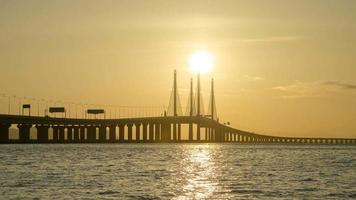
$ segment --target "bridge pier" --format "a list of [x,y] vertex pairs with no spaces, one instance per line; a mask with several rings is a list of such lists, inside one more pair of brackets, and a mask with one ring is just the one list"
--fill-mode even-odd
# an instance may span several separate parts
[[80,129],[78,126],[73,126],[73,141],[76,143],[80,142],[80,131],[79,133]]
[[192,142],[193,140],[193,124],[191,123],[189,123],[189,141]]
[[90,126],[88,126],[87,129],[87,136],[86,141],[90,143],[92,143],[96,142],[96,126],[92,125]]
[[106,142],[107,138],[107,132],[106,134],[107,126],[105,125],[103,125],[99,127],[99,142],[103,143]]
[[20,142],[25,143],[29,143],[30,141],[30,129],[32,126],[33,125],[25,124],[20,124],[18,125],[19,131],[19,138]]
[[150,142],[154,142],[154,123],[150,122],[149,125],[149,140]]
[[209,141],[208,140],[208,130],[209,129],[205,128],[205,142]]
[[215,141],[218,142],[224,142],[225,138],[224,139],[224,135],[220,127],[215,127]]
[[125,140],[125,125],[123,124],[119,124],[119,142],[124,142]]
[[161,137],[161,124],[159,123],[155,123],[155,142],[160,142],[162,138]]
[[205,127],[205,142],[209,142],[210,140],[210,134],[209,127]]
[[116,125],[111,125],[109,128],[109,139],[111,143],[112,143],[116,142]]
[[86,130],[88,130],[86,126],[81,126],[79,127],[80,133],[79,132],[80,137],[81,138],[79,138],[81,142],[85,142],[86,140],[86,133],[85,135]]
[[9,129],[11,126],[11,124],[5,124],[1,123],[0,126],[0,143],[8,143],[9,141]]
[[181,124],[179,123],[177,124],[178,128],[178,141],[181,141],[182,137],[181,139]]
[[59,130],[58,126],[52,125],[52,131],[53,129],[52,134],[52,141],[56,143],[57,141],[58,143],[58,138],[59,138],[58,134]]
[[131,123],[127,124],[128,130],[128,142],[132,142],[132,130],[133,124],[129,124]]
[[60,143],[64,143],[65,141],[65,130],[64,126],[59,126],[58,129],[58,140]]
[[70,126],[65,127],[67,128],[67,142],[73,142],[73,128],[74,127]]
[[136,130],[136,140],[134,141],[139,142],[140,142],[140,129],[141,123],[137,123],[135,124]]
[[162,123],[161,126],[161,141],[164,142],[170,142],[172,140],[171,137],[171,124],[166,122],[164,123]]
[[[177,129],[177,124],[175,123],[172,124],[173,130],[173,131],[172,139],[170,134],[169,137],[171,140],[176,142],[178,140]],[[171,131],[168,132],[171,133]]]
[[216,132],[216,131],[214,127],[209,127],[210,137],[210,141],[212,142],[216,142],[216,136],[215,138]]
[[200,123],[197,123],[197,132],[196,137],[197,135],[196,141],[199,142],[201,141],[201,135],[199,134],[201,134],[200,130],[201,132],[200,127],[201,127]]
[[36,126],[37,130],[37,142],[42,143],[48,143],[49,141],[48,133],[49,127],[48,125],[38,125]]
[[148,127],[147,128],[148,124],[148,123],[145,122],[143,123],[142,124],[143,129],[142,127],[143,135],[142,133],[143,137],[142,140],[143,138],[143,142],[147,142],[147,135],[148,137],[147,133]]

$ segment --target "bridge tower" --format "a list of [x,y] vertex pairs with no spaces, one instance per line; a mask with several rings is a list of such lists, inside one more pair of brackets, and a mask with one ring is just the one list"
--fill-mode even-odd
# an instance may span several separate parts
[[[172,91],[168,108],[168,115],[171,116],[178,117],[176,116],[182,115],[182,113],[179,96],[178,94],[177,79],[177,74],[176,70],[174,70],[174,74],[173,87]],[[162,125],[162,135],[162,140],[167,141],[171,141],[171,140],[175,141],[179,141],[181,138],[181,124],[177,123],[172,124],[173,128],[169,123],[169,125]],[[171,131],[173,129],[173,133],[172,135]]]
[[[191,118],[194,114],[195,112],[194,100],[193,87],[193,78],[191,78],[190,83],[190,89],[189,104],[188,103],[189,111],[189,115]],[[193,124],[191,123],[189,123],[189,138],[188,138],[191,143],[193,140]]]
[[174,98],[173,96],[174,111],[173,116],[177,116],[177,74],[175,69],[174,72],[174,81],[173,88],[173,92]]
[[171,94],[169,104],[167,111],[167,115],[170,116],[178,116],[182,114],[180,102],[178,91],[177,82],[177,74],[175,69],[174,72],[174,77],[172,93]]
[[216,104],[215,101],[214,86],[214,80],[212,77],[211,84],[211,95],[209,105],[209,112],[208,110],[209,116],[210,116],[212,120],[217,120]]
[[[200,73],[198,73],[197,76],[197,115],[198,117],[202,116],[202,101],[200,80]],[[196,131],[197,130],[196,135],[197,137],[196,139],[199,143],[201,139],[200,134],[200,125],[201,124],[197,123],[197,127]]]

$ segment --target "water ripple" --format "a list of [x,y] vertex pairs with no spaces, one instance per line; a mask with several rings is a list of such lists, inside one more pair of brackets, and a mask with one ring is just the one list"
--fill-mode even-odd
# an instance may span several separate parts
[[356,147],[298,146],[275,146],[271,145],[261,146],[218,144],[129,144],[70,144],[66,145],[0,145],[0,199],[291,199],[343,199],[356,198]]

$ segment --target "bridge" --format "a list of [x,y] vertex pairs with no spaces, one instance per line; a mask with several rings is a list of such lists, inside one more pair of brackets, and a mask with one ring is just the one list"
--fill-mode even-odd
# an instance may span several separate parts
[[[356,139],[346,138],[313,138],[291,137],[279,137],[275,136],[258,134],[233,128],[228,125],[220,123],[216,113],[214,90],[214,82],[212,79],[209,111],[208,115],[202,115],[199,74],[196,98],[194,100],[193,89],[193,82],[191,79],[190,91],[190,95],[187,108],[188,113],[185,115],[181,114],[181,108],[178,94],[176,72],[175,73],[172,94],[168,108],[162,116],[118,118],[104,119],[73,118],[69,117],[35,116],[31,116],[8,114],[0,114],[0,144],[27,143],[184,143],[229,143],[278,144],[321,144],[356,145]],[[18,139],[10,138],[9,129],[14,126],[18,126]],[[36,128],[36,137],[30,137],[30,130]],[[188,138],[183,139],[183,127],[187,132]],[[27,103],[24,107],[30,107]]]

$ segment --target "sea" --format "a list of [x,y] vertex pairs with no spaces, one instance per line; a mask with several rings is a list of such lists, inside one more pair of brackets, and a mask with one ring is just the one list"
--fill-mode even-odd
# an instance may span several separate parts
[[356,146],[278,145],[217,144],[11,144],[9,145],[0,145],[0,199],[143,199],[314,199],[356,199]]

